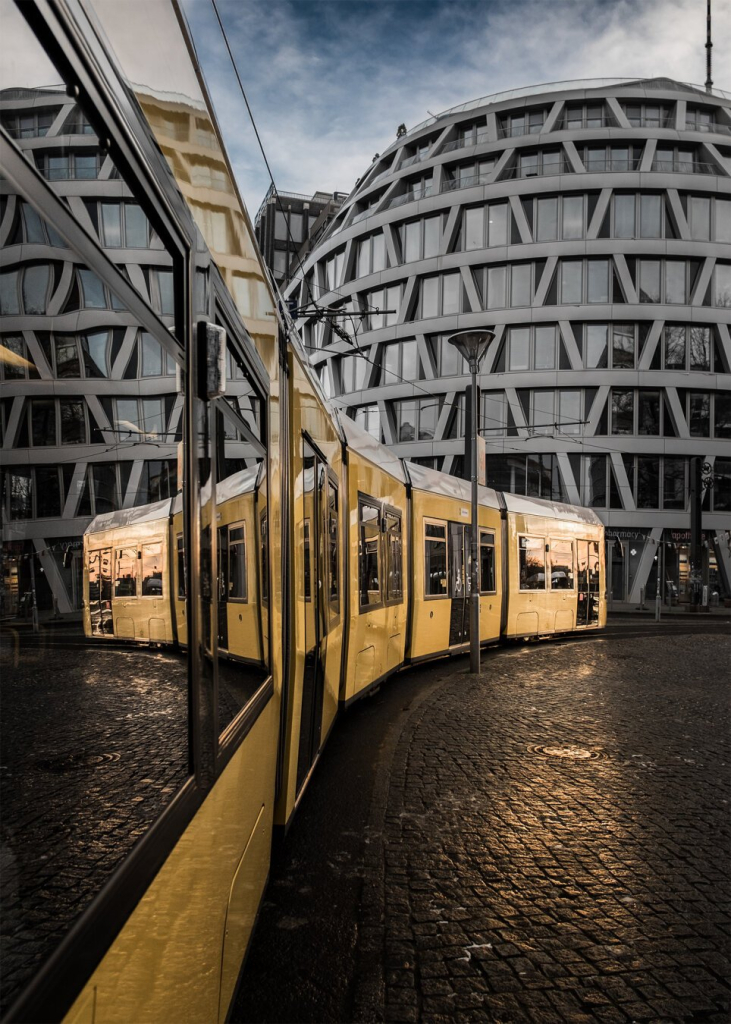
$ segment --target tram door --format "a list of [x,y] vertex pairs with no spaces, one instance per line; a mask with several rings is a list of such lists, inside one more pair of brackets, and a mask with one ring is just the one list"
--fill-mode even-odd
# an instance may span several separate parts
[[301,787],[315,759],[320,745],[325,673],[326,633],[326,594],[322,584],[325,576],[323,544],[324,489],[327,476],[326,465],[307,442],[303,440],[303,532],[305,627],[305,660],[302,696],[297,775],[297,791]]
[[470,527],[463,524],[449,522],[449,561],[451,610],[449,640],[450,647],[466,643],[470,641],[470,624],[469,607],[470,585],[469,569],[470,559]]
[[229,535],[228,526],[218,528],[218,647],[228,650],[228,623],[227,600],[229,585],[228,577],[229,563]]
[[112,635],[114,631],[113,626],[113,616],[111,604],[112,596],[112,548],[105,548],[90,552],[89,556],[88,579],[90,619],[92,634],[97,635]]
[[577,540],[577,560],[578,564],[577,583],[577,606],[576,623],[577,627],[597,625],[599,617],[599,568],[600,562],[598,541]]

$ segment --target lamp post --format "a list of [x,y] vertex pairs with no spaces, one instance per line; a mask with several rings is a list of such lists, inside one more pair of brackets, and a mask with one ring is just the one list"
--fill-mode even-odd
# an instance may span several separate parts
[[[479,416],[477,394],[477,375],[488,346],[495,336],[493,331],[485,329],[461,331],[451,336],[447,339],[460,353],[468,363],[471,375],[471,456],[470,460],[471,474],[471,541],[470,550],[471,560],[470,583],[470,673],[477,674],[480,670],[480,599],[478,555],[479,551],[477,442],[479,426]],[[469,442],[465,436],[465,446]]]

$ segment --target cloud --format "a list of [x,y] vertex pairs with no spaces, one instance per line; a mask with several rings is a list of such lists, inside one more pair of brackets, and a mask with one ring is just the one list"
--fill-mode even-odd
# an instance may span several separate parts
[[[308,195],[318,189],[349,191],[375,155],[393,141],[398,123],[412,126],[449,107],[501,90],[566,79],[663,76],[701,83],[705,78],[705,5],[691,0],[365,0],[216,0],[277,186]],[[242,192],[254,214],[270,182],[209,0],[184,0],[185,9]],[[714,10],[714,53],[720,55],[731,50],[731,4]],[[717,60],[715,85],[730,88],[727,66]]]

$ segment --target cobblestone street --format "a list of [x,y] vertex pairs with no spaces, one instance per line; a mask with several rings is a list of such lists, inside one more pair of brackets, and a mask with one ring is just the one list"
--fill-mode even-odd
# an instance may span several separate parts
[[723,623],[703,627],[626,625],[606,638],[518,647],[490,652],[477,682],[468,675],[466,659],[442,663],[395,679],[341,723],[277,862],[233,1020],[541,1021],[664,1021],[729,1021],[729,776],[728,683],[731,646]]

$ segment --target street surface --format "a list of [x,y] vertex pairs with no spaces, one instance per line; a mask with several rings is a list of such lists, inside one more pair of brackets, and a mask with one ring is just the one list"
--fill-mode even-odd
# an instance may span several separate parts
[[384,1021],[629,1022],[728,1022],[730,985],[729,670],[731,655],[728,620],[652,623],[632,618],[611,626],[603,635],[493,650],[484,657],[480,679],[469,677],[467,658],[443,661],[396,677],[341,718],[326,749],[285,843],[275,857],[266,897],[231,1020],[235,1022]]

